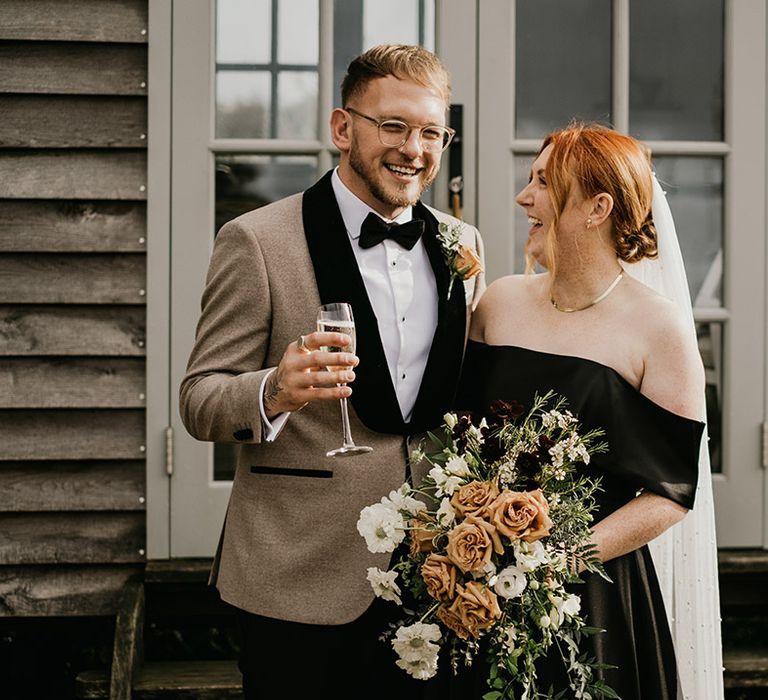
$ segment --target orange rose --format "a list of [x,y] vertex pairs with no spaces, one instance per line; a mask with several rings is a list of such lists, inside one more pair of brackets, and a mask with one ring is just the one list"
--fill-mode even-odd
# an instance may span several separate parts
[[453,599],[455,592],[458,569],[447,556],[430,553],[421,568],[421,574],[426,586],[428,594],[435,599],[444,601]]
[[483,271],[480,259],[474,250],[465,246],[463,244],[458,247],[454,263],[454,267],[463,280],[470,279],[479,274]]
[[474,516],[467,516],[464,521],[452,529],[448,534],[448,542],[446,550],[449,558],[464,572],[481,572],[490,561],[494,550],[499,554],[504,553],[501,541],[493,525]]
[[484,585],[476,581],[471,581],[465,587],[457,586],[457,596],[449,607],[442,606],[437,613],[439,618],[462,639],[479,638],[482,632],[490,629],[502,614],[496,594]]
[[461,516],[466,516],[470,515],[482,518],[488,516],[488,507],[499,495],[499,490],[495,482],[487,481],[477,481],[475,480],[461,486],[454,493],[451,499],[451,504],[454,510]]
[[410,554],[413,559],[421,552],[431,552],[433,549],[433,539],[437,532],[429,526],[435,523],[434,518],[425,513],[419,513],[417,517],[409,521],[410,530],[409,534]]
[[548,514],[549,506],[540,488],[535,490],[523,492],[503,491],[490,507],[491,513],[491,522],[500,533],[511,539],[522,539],[527,542],[532,542],[548,535],[552,524]]

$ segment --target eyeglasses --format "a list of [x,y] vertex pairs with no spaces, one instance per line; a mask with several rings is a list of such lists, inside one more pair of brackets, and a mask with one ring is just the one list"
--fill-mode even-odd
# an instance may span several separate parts
[[347,106],[346,110],[354,115],[365,119],[375,124],[378,128],[378,136],[382,145],[398,149],[406,143],[413,129],[419,130],[420,143],[423,149],[430,152],[439,153],[446,149],[455,135],[455,131],[449,127],[436,125],[429,125],[421,127],[411,125],[403,121],[391,119],[380,120],[360,112]]

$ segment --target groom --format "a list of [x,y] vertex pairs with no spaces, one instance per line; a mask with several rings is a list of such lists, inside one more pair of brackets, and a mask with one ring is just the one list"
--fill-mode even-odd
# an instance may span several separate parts
[[[451,402],[459,373],[470,312],[485,287],[480,264],[451,283],[452,272],[439,241],[438,222],[457,224],[456,220],[419,203],[420,194],[433,182],[453,132],[444,124],[450,91],[447,72],[435,55],[417,46],[385,45],[371,49],[352,61],[342,84],[342,108],[333,109],[330,120],[332,138],[340,153],[340,164],[308,190],[246,214],[224,225],[215,241],[193,350],[180,391],[180,411],[188,431],[199,440],[239,443],[237,467],[225,523],[211,576],[223,600],[235,607],[244,640],[240,662],[246,698],[270,697],[269,688],[282,687],[287,697],[416,698],[424,686],[396,667],[392,649],[377,639],[398,609],[376,598],[365,575],[368,567],[388,568],[389,554],[370,554],[355,527],[361,509],[399,487],[408,476],[412,437],[437,426]],[[345,351],[334,356],[335,373],[326,370],[330,357],[319,348],[348,341],[346,337],[313,332],[319,304],[349,301],[356,320],[357,355]],[[338,397],[350,394],[350,417],[353,439],[374,449],[364,455],[330,458],[324,455],[342,440]],[[465,225],[461,243],[482,259],[481,240],[475,228]]]

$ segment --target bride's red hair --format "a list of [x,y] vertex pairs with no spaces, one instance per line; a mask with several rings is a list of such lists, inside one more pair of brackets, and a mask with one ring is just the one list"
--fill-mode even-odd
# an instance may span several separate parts
[[[552,149],[545,170],[548,190],[555,210],[554,230],[564,209],[574,183],[578,184],[584,197],[589,198],[607,192],[613,199],[613,209],[610,216],[615,250],[618,258],[631,264],[647,257],[654,258],[657,254],[656,230],[651,217],[651,206],[653,189],[650,150],[638,140],[601,125],[592,123],[573,123],[566,128],[550,133],[545,139],[538,154],[552,144]],[[547,269],[554,274],[556,246],[556,238],[551,230],[547,238]]]

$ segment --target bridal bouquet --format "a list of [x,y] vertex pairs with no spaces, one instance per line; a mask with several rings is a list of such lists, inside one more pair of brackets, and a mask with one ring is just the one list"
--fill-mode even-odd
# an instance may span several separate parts
[[406,484],[361,512],[357,527],[371,552],[403,551],[389,571],[368,568],[368,576],[376,595],[402,606],[403,619],[383,634],[398,655],[397,665],[415,678],[425,680],[436,675],[440,648],[456,673],[460,664],[470,665],[482,649],[488,659],[488,691],[483,700],[529,700],[545,696],[536,691],[536,661],[554,652],[560,655],[566,668],[571,698],[616,698],[616,694],[593,674],[597,664],[579,648],[582,638],[601,631],[587,626],[580,612],[580,596],[566,590],[565,584],[581,581],[575,571],[584,570],[606,575],[590,541],[590,526],[598,482],[579,473],[591,455],[606,449],[598,429],[580,435],[578,421],[565,407],[565,400],[551,393],[537,398],[527,415],[519,404],[494,401],[488,417],[477,425],[467,416],[447,414],[444,418],[445,439],[430,434],[438,449],[428,455],[420,450],[413,461],[427,460],[432,469],[418,488]]

